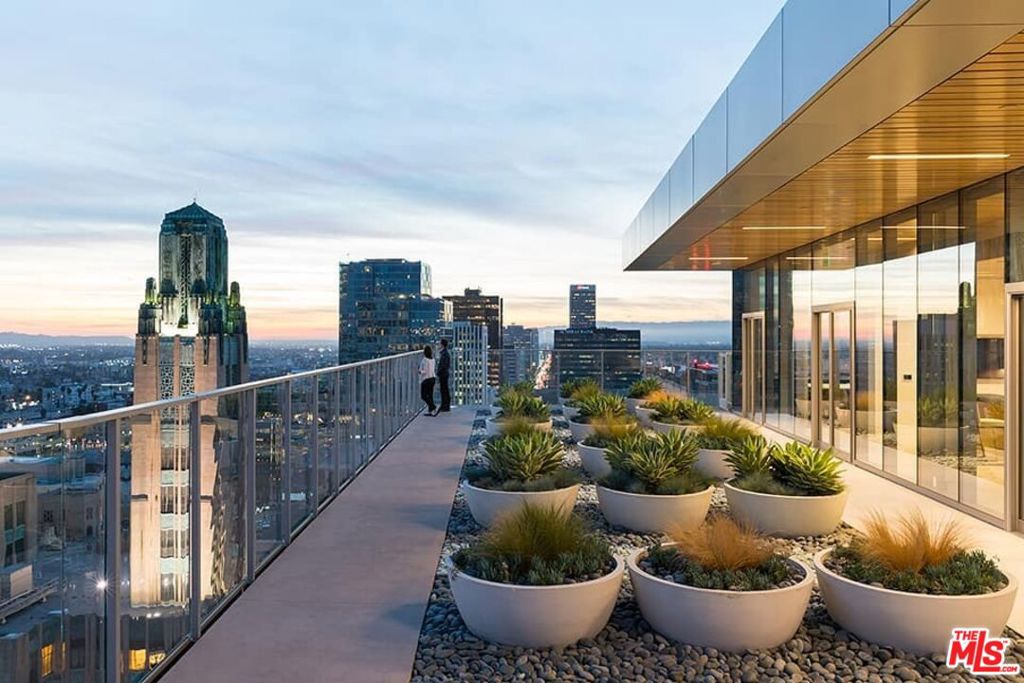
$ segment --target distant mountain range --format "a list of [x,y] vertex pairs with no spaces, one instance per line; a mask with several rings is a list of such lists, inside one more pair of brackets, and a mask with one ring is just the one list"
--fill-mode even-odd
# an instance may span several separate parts
[[[640,329],[643,346],[709,345],[728,345],[731,341],[731,321],[647,322],[599,321],[598,326],[625,329]],[[540,327],[540,341],[542,346],[553,345],[554,329],[564,329],[564,326]]]
[[88,336],[27,334],[10,331],[0,332],[0,345],[18,345],[28,347],[68,346],[107,345],[133,345],[133,339],[126,336]]
[[[640,329],[643,346],[712,345],[729,344],[731,337],[731,321],[645,322],[600,321],[599,326],[627,329]],[[133,338],[125,336],[92,336],[27,334],[10,331],[0,332],[0,345],[17,345],[29,347],[106,345],[132,345]],[[257,340],[253,344],[278,346],[337,345],[337,340]],[[565,326],[540,327],[540,342],[543,347],[553,345],[554,330]]]

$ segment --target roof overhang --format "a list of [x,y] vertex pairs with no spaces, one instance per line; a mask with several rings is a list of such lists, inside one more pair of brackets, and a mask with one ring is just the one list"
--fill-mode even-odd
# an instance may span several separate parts
[[920,0],[897,21],[893,23],[683,213],[655,228],[649,239],[638,242],[635,235],[624,237],[625,270],[732,270],[1020,166],[1024,166],[1024,6],[1021,0],[966,2],[959,0]]

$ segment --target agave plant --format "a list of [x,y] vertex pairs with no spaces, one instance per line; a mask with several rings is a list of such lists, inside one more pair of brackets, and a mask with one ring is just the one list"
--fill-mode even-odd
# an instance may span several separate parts
[[770,474],[773,458],[772,447],[766,439],[758,435],[754,435],[747,438],[733,446],[730,453],[726,456],[726,460],[739,478]]
[[627,413],[624,398],[608,393],[599,393],[592,396],[587,396],[578,400],[578,417],[577,421],[587,423],[599,417],[605,416],[614,417],[624,417]]
[[626,438],[634,438],[639,435],[643,435],[642,430],[635,420],[626,416],[600,415],[589,421],[594,431],[584,439],[583,445],[599,448],[607,448],[616,442]]
[[497,393],[497,398],[499,399],[508,394],[516,393],[528,396],[531,396],[534,388],[533,383],[528,381],[524,381],[510,384],[506,384],[500,387]]
[[550,417],[549,409],[542,399],[517,392],[508,392],[498,398],[498,405],[500,409],[500,418],[505,419],[519,417],[527,418],[535,422],[542,422]]
[[608,461],[612,468],[612,473],[606,481],[616,488],[626,489],[633,492],[653,494],[687,492],[704,488],[704,482],[694,474],[693,467],[697,459],[699,446],[695,438],[680,432],[671,432],[652,436],[643,434],[622,439],[609,447],[607,453]]
[[583,380],[572,378],[574,379],[569,379],[561,383],[559,390],[560,397],[564,399],[569,399],[572,395],[573,391],[578,387]]
[[516,480],[522,482],[528,482],[553,473],[562,467],[563,450],[561,442],[552,434],[535,430],[527,433],[505,435],[487,441],[484,446],[484,456],[487,462],[489,472],[495,480],[502,481]]
[[602,393],[600,386],[597,381],[591,378],[587,378],[579,380],[570,393],[569,398],[570,401],[577,404],[582,401]]
[[782,446],[776,445],[772,452],[772,463],[771,468],[773,476],[784,485],[803,491],[808,495],[820,496],[837,494],[844,489],[840,470],[841,463],[834,455],[831,449],[824,451],[796,441],[792,441]]
[[654,377],[645,377],[634,382],[629,388],[628,393],[628,397],[632,399],[644,399],[657,391],[662,390],[662,384],[660,380]]
[[653,417],[655,421],[673,424],[700,424],[714,418],[714,410],[708,405],[693,399],[668,396],[647,404],[655,411]]
[[698,436],[702,448],[728,451],[732,450],[735,446],[756,435],[756,431],[740,420],[732,419],[728,420],[715,417],[712,417],[705,422],[705,428]]

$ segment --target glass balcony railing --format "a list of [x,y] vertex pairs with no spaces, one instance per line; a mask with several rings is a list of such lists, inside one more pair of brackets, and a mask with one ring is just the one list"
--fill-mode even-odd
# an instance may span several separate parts
[[550,349],[532,347],[491,351],[492,357],[500,357],[502,383],[531,381],[540,392],[557,393],[561,383],[574,378],[591,378],[598,382],[604,390],[625,395],[632,383],[643,376],[657,376],[671,390],[696,398],[713,406],[727,408],[731,405],[731,387],[723,378],[730,376],[731,351],[719,349],[652,348],[636,350],[602,348],[586,349]]
[[0,552],[0,681],[20,683],[43,681],[146,681],[159,674],[310,520],[415,416],[419,409],[418,352],[249,383],[202,394],[0,431],[0,523],[4,524]]

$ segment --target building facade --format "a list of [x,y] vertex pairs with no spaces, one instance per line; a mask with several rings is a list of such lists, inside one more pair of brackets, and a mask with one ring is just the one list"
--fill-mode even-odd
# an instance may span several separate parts
[[569,321],[571,329],[592,329],[596,327],[596,284],[574,284],[570,286],[569,299]]
[[575,379],[591,378],[599,382],[604,390],[624,395],[631,384],[642,377],[641,334],[639,330],[623,330],[614,328],[570,329],[554,330],[554,371],[560,383]]
[[485,325],[487,329],[488,357],[488,385],[499,386],[501,379],[501,358],[498,351],[503,348],[503,308],[502,297],[495,295],[483,295],[481,289],[466,288],[463,295],[446,296],[443,298],[452,303],[452,318],[455,323],[461,321]]
[[508,384],[526,381],[534,381],[541,362],[541,354],[539,338],[539,330],[535,328],[526,328],[521,325],[513,324],[505,327],[503,336],[502,363],[502,384]]
[[[203,402],[200,414],[201,472],[191,472],[189,416],[182,409],[168,408],[131,418],[132,442],[129,558],[131,582],[130,597],[132,607],[181,604],[188,601],[191,552],[200,552],[203,569],[202,596],[217,596],[243,569],[242,558],[231,552],[226,539],[239,537],[244,512],[232,504],[241,498],[231,491],[241,483],[241,464],[231,457],[232,445],[238,441],[238,414],[226,418],[215,401]],[[139,310],[135,348],[134,399],[137,404],[204,392],[248,380],[248,340],[245,311],[240,302],[239,283],[228,281],[228,241],[223,221],[196,203],[165,215],[159,235],[159,279],[147,279],[145,299]],[[189,520],[190,482],[197,479],[201,488],[201,520]],[[195,523],[202,525],[202,548],[190,549],[190,526]]]
[[452,333],[450,341],[452,397],[454,404],[489,405],[488,358],[489,330],[487,325],[457,319],[452,325]]
[[624,265],[629,270],[732,271],[733,346],[724,394],[729,407],[782,433],[832,449],[849,462],[1005,528],[1020,529],[1022,525],[1021,396],[1024,338],[1024,109],[1017,105],[1024,96],[1024,4],[962,3],[944,0],[842,2],[789,0],[663,178],[623,237]]
[[339,363],[343,364],[410,351],[428,344],[436,347],[441,337],[450,336],[452,316],[452,303],[431,296],[431,272],[428,264],[400,259],[371,259],[362,261],[339,264]]

